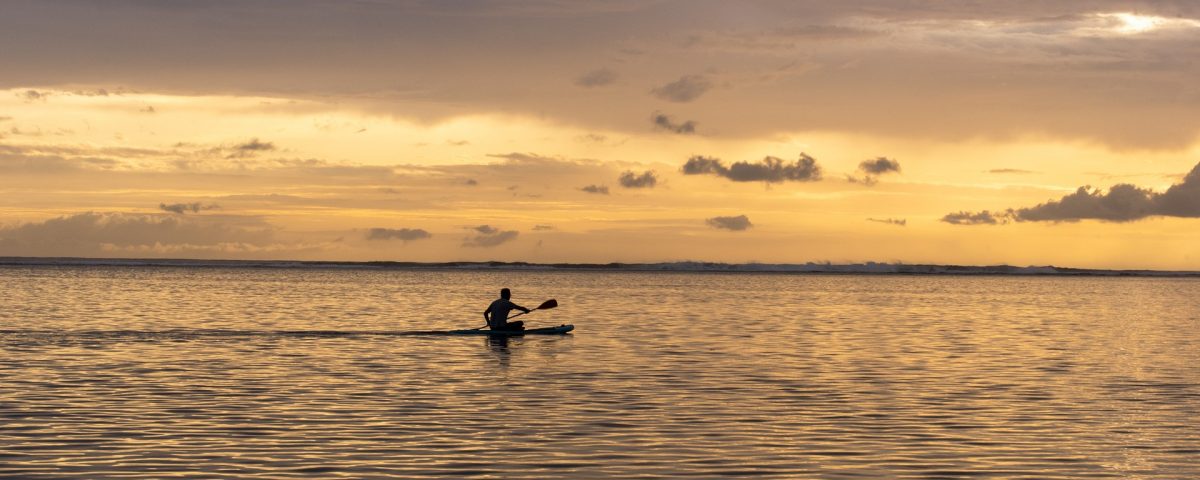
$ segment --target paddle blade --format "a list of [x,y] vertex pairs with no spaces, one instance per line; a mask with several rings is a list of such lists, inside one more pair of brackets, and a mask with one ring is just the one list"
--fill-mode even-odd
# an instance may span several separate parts
[[551,299],[544,302],[536,308],[536,310],[549,309],[554,308],[558,306],[556,299]]

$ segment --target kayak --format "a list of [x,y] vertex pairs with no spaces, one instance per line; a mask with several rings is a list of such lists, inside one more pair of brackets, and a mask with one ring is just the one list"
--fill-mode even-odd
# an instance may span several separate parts
[[574,326],[565,324],[555,327],[536,328],[521,330],[496,330],[482,329],[460,330],[452,330],[445,333],[457,335],[473,335],[512,336],[535,335],[544,335],[565,334],[573,330]]

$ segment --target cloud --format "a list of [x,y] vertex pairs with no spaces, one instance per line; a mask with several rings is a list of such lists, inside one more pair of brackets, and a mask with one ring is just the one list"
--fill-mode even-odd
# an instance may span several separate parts
[[545,231],[554,230],[555,228],[551,225],[536,225],[531,229],[534,231]]
[[215,204],[204,205],[199,202],[195,202],[193,203],[180,203],[170,204],[160,203],[159,208],[164,211],[182,215],[188,212],[197,213],[203,210],[219,209],[220,207]]
[[487,154],[488,157],[505,159],[502,164],[492,164],[488,166],[490,170],[494,171],[502,167],[512,169],[531,168],[543,173],[576,171],[581,167],[595,167],[601,163],[597,161],[588,159],[568,159],[560,157],[553,157],[530,153],[522,153],[515,152],[504,154]]
[[713,84],[707,77],[700,75],[686,75],[677,80],[651,90],[651,93],[663,100],[680,103],[684,103],[692,101],[698,98],[712,88]]
[[249,141],[241,144],[234,145],[233,149],[241,151],[268,151],[275,150],[275,145],[270,142],[262,142],[257,138],[253,138]]
[[474,179],[467,179],[464,183],[465,185],[472,186],[477,186],[478,182]]
[[900,226],[906,226],[907,223],[906,219],[895,219],[891,218],[883,219],[868,218],[867,221],[873,222],[893,225]]
[[608,142],[608,138],[606,135],[593,133],[588,133],[590,134],[581,135],[576,138],[581,142],[601,144]]
[[[1182,182],[1172,185],[1164,192],[1160,193],[1128,183],[1116,184],[1106,192],[1086,186],[1080,187],[1074,192],[1056,200],[1051,200],[1032,207],[1009,209],[1001,214],[990,214],[986,211],[976,214],[962,212],[943,217],[943,221],[956,224],[1005,223],[1009,220],[1021,222],[1072,222],[1089,219],[1112,222],[1130,222],[1154,216],[1190,218],[1200,218],[1200,164],[1197,164],[1184,178]],[[992,221],[976,222],[962,222],[950,220],[965,218],[969,218],[973,215]]]
[[782,53],[818,47],[817,43],[862,41],[882,36],[884,32],[868,29],[836,25],[807,24],[809,25],[795,25],[765,30],[715,32],[694,35],[688,38],[686,44],[688,48],[709,52],[716,51],[761,53],[766,52],[777,52]]
[[367,231],[366,240],[400,240],[404,242],[430,238],[432,236],[428,231],[421,229],[399,228],[401,229],[381,228],[372,228]]
[[[0,57],[7,85],[132,84],[142,91],[285,96],[298,93],[352,108],[426,121],[453,118],[468,112],[513,112],[591,128],[610,128],[622,118],[639,118],[647,91],[678,79],[683,72],[702,73],[716,86],[733,79],[734,91],[704,119],[707,128],[738,136],[766,136],[778,131],[821,130],[954,141],[966,138],[1015,138],[1023,133],[1043,133],[1058,139],[1097,140],[1109,145],[1187,148],[1197,139],[1196,94],[1173,94],[1155,85],[1185,85],[1195,75],[1197,3],[1184,0],[1091,0],[1056,2],[756,1],[753,15],[729,15],[725,2],[687,2],[687,15],[672,15],[658,2],[624,2],[645,21],[595,11],[587,1],[574,6],[555,0],[530,2],[573,13],[569,37],[559,28],[527,28],[548,21],[525,7],[500,6],[494,1],[300,2],[306,15],[280,18],[273,2],[220,2],[201,8],[128,0],[118,9],[95,10],[85,2],[22,2],[0,15],[0,30],[11,33]],[[569,97],[576,77],[604,64],[621,68],[620,84],[648,77],[628,92],[585,99]],[[786,80],[750,85],[748,81],[797,59],[812,66]],[[271,58],[271,67],[246,78],[244,61],[231,61],[230,51],[247,59]],[[486,75],[467,75],[445,64],[447,58],[491,67]],[[697,33],[710,39],[694,47],[676,48]],[[865,112],[908,111],[905,121]],[[136,38],[155,38],[136,49],[123,48]],[[1127,31],[1139,22],[1153,28],[1140,33]],[[1144,118],[1143,122],[1110,122],[1105,118]],[[81,27],[93,32],[85,42],[77,37]],[[430,55],[423,45],[437,45],[441,55]],[[497,9],[523,12],[493,18]],[[1048,103],[1061,107],[1032,113]],[[531,58],[530,45],[538,45],[536,59]],[[994,78],[1006,88],[977,78]],[[1106,81],[1118,73],[1122,82]]]
[[[1111,187],[1107,193],[1102,193],[1099,189],[1091,190],[1088,186],[1080,187],[1073,193],[1065,196],[1058,200],[1054,200],[1031,207],[1012,210],[1010,216],[1019,221],[1064,221],[1071,222],[1083,219],[1095,219],[1104,221],[1123,222],[1141,219],[1152,215],[1161,214],[1156,201],[1161,195],[1147,189],[1140,188],[1131,184],[1118,184]],[[1196,207],[1200,211],[1200,202]]]
[[719,216],[706,219],[706,224],[714,228],[735,231],[744,231],[754,226],[746,215],[739,215],[737,216]]
[[878,178],[870,175],[865,175],[860,178],[853,175],[846,175],[846,180],[851,183],[855,183],[862,184],[866,186],[873,186],[878,183]]
[[59,155],[60,149],[52,148],[25,148],[6,145],[0,145],[0,172],[31,173],[59,173],[68,171],[111,170],[120,165],[118,161],[111,158],[87,156]]
[[594,185],[590,185],[580,188],[580,190],[588,193],[608,195],[610,193],[608,186]]
[[103,88],[92,90],[77,90],[71,93],[76,95],[90,97],[107,97],[111,94],[107,90]]
[[625,171],[619,176],[618,180],[621,185],[626,188],[652,188],[657,184],[658,180],[654,171],[646,171],[639,175],[632,171]]
[[689,120],[682,123],[676,123],[667,115],[657,112],[650,118],[657,129],[665,130],[679,134],[690,134],[695,133],[697,122]]
[[270,142],[262,142],[257,138],[253,138],[245,143],[237,144],[231,147],[232,152],[225,158],[243,158],[254,155],[261,152],[274,151],[276,148],[274,144]]
[[900,173],[900,164],[895,160],[889,159],[885,157],[878,157],[874,159],[864,161],[859,164],[858,171],[864,175],[860,178],[852,175],[847,175],[847,181],[854,183],[860,183],[868,186],[872,186],[878,183],[878,176],[889,173]]
[[[322,182],[350,180],[376,183],[383,179],[393,179],[398,166],[365,165],[346,162],[333,163],[314,158],[263,158],[241,155],[230,145],[207,146],[179,143],[161,148],[109,147],[61,143],[57,144],[0,144],[0,173],[8,171],[33,174],[44,174],[66,172],[102,172],[133,177],[145,173],[187,174],[196,173],[230,172],[262,178],[269,176],[296,179],[303,177]],[[427,168],[422,171],[460,178],[472,176],[480,172],[452,172],[447,167],[440,170]]]
[[1200,217],[1200,164],[1197,164],[1184,178],[1183,182],[1170,186],[1167,191],[1155,198],[1158,213],[1162,215],[1181,217]]
[[575,80],[575,84],[582,87],[589,88],[604,86],[612,84],[617,80],[618,76],[614,71],[606,68],[602,68],[585,73]]
[[986,210],[976,213],[964,211],[947,214],[940,221],[956,225],[994,225],[1007,223],[1005,213],[994,214]]
[[494,227],[487,225],[479,226],[470,228],[480,234],[464,239],[462,246],[466,247],[481,248],[488,248],[498,246],[516,239],[520,232],[514,230],[502,231]]
[[864,161],[859,164],[859,170],[870,175],[879,175],[894,172],[900,172],[900,166],[898,161],[882,157],[878,157],[872,160],[868,160]]
[[185,216],[165,214],[139,214],[112,212],[86,212],[12,226],[0,227],[0,255],[57,256],[104,256],[133,253],[144,255],[190,254],[223,256],[227,254],[241,254],[292,249],[298,246],[279,243],[274,238],[276,229],[256,217],[222,216]]
[[776,183],[786,181],[817,181],[821,179],[821,169],[813,158],[805,153],[801,153],[798,159],[790,165],[778,157],[768,156],[758,163],[752,163],[745,161],[735,162],[727,168],[721,160],[713,157],[695,156],[691,157],[681,168],[682,173],[689,175],[709,174],[723,177],[736,182],[754,182],[761,181],[769,183]]
[[30,89],[23,92],[18,93],[17,96],[26,102],[45,101],[52,95],[52,92],[45,91],[39,91]]

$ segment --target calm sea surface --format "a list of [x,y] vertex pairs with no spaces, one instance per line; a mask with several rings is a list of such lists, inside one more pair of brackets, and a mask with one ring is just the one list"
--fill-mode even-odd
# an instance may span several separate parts
[[[655,273],[406,271],[137,267],[0,267],[0,478],[380,478],[395,477],[594,478],[617,477],[960,478],[1200,478],[1200,281],[1195,279],[896,276]],[[561,307],[525,316],[532,326],[576,324],[573,335],[489,340],[478,336],[414,336],[371,333],[472,327],[482,324],[482,311],[504,285],[514,289],[514,301],[531,307],[555,297]]]

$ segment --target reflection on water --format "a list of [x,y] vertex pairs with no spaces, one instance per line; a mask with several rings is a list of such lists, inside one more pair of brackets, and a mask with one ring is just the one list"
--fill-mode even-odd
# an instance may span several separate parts
[[[1200,348],[1200,282],[1188,279],[839,276],[562,272],[459,272],[37,267],[0,270],[0,478],[129,478],[446,477],[815,477],[1192,478],[1200,476]],[[505,338],[399,335],[395,332],[473,327],[498,286],[512,286],[517,303],[558,298],[559,308],[529,316],[531,326],[576,323],[573,335]]]
[[489,335],[484,337],[485,343],[488,347],[495,355],[500,366],[507,368],[509,364],[510,353],[509,348],[510,337],[506,336],[493,336]]

